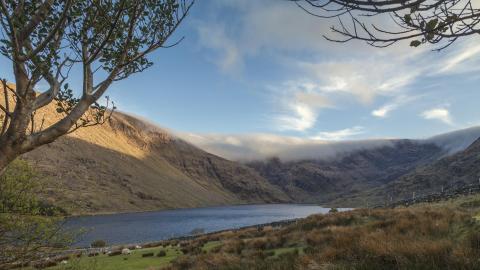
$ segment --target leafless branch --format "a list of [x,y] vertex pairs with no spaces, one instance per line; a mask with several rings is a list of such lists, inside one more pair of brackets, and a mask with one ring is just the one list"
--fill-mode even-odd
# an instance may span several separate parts
[[[324,36],[328,40],[334,42],[347,42],[351,40],[362,40],[375,47],[387,47],[405,39],[411,41],[410,45],[416,47],[424,43],[441,44],[436,50],[441,50],[449,46],[460,38],[466,37],[480,33],[480,9],[474,7],[471,0],[291,0],[308,14],[322,19],[331,18],[338,18],[340,25],[330,27],[335,36]],[[382,15],[388,15],[380,18],[384,20],[388,19],[393,22],[395,27],[391,29],[385,29],[374,24],[369,18]]]

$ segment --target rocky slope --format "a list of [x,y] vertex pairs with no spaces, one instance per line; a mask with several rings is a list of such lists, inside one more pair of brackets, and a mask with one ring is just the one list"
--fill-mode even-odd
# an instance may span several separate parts
[[[270,184],[252,169],[203,151],[142,120],[117,112],[108,124],[80,129],[74,133],[24,155],[23,158],[31,162],[46,178],[46,198],[53,203],[61,205],[74,214],[120,212],[233,204],[278,202],[290,200],[280,189]],[[51,122],[59,116],[53,114],[51,108],[47,108],[37,115],[46,115],[46,122]]]
[[357,196],[369,198],[372,202],[379,203],[383,202],[386,197],[394,201],[412,197],[414,191],[416,196],[420,196],[427,194],[444,190],[455,189],[464,185],[479,183],[480,175],[480,139],[478,139],[466,149],[453,155],[445,157],[430,164],[420,166],[413,171],[387,184],[378,187],[372,190],[367,190]]
[[255,169],[272,184],[282,188],[294,201],[303,202],[329,203],[334,200],[376,187],[390,182],[411,171],[421,164],[427,164],[442,155],[443,149],[431,143],[420,143],[408,140],[393,141],[390,145],[353,152],[337,158],[329,159],[316,159],[283,162],[276,157],[266,161],[251,162],[247,165]]

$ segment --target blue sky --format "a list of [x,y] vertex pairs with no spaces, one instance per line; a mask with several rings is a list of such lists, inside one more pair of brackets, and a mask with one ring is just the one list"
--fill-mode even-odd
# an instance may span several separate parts
[[[480,44],[478,37],[466,39],[441,52],[432,52],[433,47],[410,48],[406,43],[385,49],[372,48],[362,43],[332,44],[322,37],[335,22],[316,19],[306,14],[289,1],[267,0],[211,0],[197,1],[190,15],[170,42],[182,36],[187,37],[181,44],[173,48],[160,50],[152,55],[155,65],[148,70],[113,85],[109,93],[120,109],[147,118],[163,127],[185,134],[208,136],[212,139],[222,135],[268,134],[312,140],[344,140],[378,138],[420,138],[480,124],[479,90]],[[73,85],[80,88],[79,75],[73,75]],[[6,62],[3,58],[0,64],[8,71]]]

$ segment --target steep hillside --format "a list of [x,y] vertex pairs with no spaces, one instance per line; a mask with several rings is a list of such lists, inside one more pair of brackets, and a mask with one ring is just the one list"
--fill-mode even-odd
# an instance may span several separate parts
[[[232,204],[278,202],[290,200],[279,188],[272,185],[252,169],[242,165],[205,152],[159,128],[142,120],[120,113],[115,113],[112,119],[107,124],[82,129],[22,156],[33,164],[35,168],[45,176],[46,185],[45,196],[47,200],[65,207],[74,214],[154,210],[158,209],[192,207]],[[37,129],[44,118],[44,127],[49,126],[60,117],[53,106],[47,106],[36,113]]]
[[382,202],[386,197],[395,200],[399,200],[412,197],[414,191],[417,196],[434,192],[441,192],[442,188],[445,190],[450,189],[454,189],[466,184],[478,183],[480,176],[480,139],[478,139],[466,149],[451,156],[445,157],[433,163],[422,166],[390,183],[378,187],[372,190],[363,192],[359,197],[367,197],[373,202]]
[[[357,151],[332,159],[314,159],[284,162],[276,158],[263,162],[251,162],[247,165],[254,168],[274,185],[278,186],[288,194],[295,201],[308,202],[327,203],[339,198],[374,188],[392,181],[416,168],[417,166],[431,162],[443,154],[443,149],[431,143],[423,143],[407,140],[399,140],[385,146]],[[347,204],[344,206],[355,206]]]

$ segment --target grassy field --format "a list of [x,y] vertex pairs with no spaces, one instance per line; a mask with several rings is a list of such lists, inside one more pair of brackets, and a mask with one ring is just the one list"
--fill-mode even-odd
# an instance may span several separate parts
[[[79,258],[75,258],[68,260],[66,264],[59,264],[56,266],[47,268],[53,270],[132,270],[161,269],[172,264],[170,263],[183,254],[181,245],[175,246],[157,247],[132,250],[130,255],[124,255],[110,256],[103,254],[93,257],[83,256]],[[216,248],[220,247],[223,243],[220,241],[212,241],[204,243],[201,249],[202,252],[207,253]],[[142,257],[143,254],[147,254],[152,252],[155,256],[146,257]],[[165,251],[165,256],[157,256],[161,251]],[[30,270],[35,268],[26,268]]]
[[[182,254],[182,253],[178,247],[157,247],[153,248],[149,248],[136,250],[132,250],[131,255],[124,255],[110,256],[102,254],[94,257],[88,257],[84,256],[80,258],[71,259],[65,264],[59,264],[58,266],[47,268],[53,270],[106,270],[131,270],[160,269],[166,266],[170,265],[171,261],[175,259]],[[150,257],[142,257],[142,254],[150,253],[154,252],[154,256]],[[158,258],[157,255],[161,250],[165,251],[166,255]]]
[[[199,269],[237,270],[250,269],[282,270],[297,269],[363,269],[367,270],[400,269],[419,269],[423,270],[434,269],[480,269],[480,194],[433,204],[421,204],[407,208],[385,209],[362,209],[346,212],[312,216],[290,225],[282,227],[249,228],[202,236],[193,240],[182,241],[172,246],[134,250],[131,255],[84,257],[70,261],[65,265],[49,268],[53,270],[102,269],[108,270]],[[154,252],[155,256],[161,250],[166,251],[166,256],[142,258],[141,254]]]

